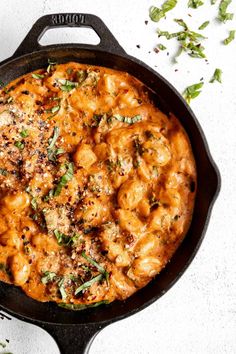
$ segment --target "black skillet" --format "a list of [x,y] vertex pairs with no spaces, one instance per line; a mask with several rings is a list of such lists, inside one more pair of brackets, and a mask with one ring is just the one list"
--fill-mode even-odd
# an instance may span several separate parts
[[[220,176],[217,168],[210,154],[204,134],[192,111],[173,86],[156,72],[139,60],[128,55],[113,36],[100,18],[90,14],[57,14],[41,17],[34,25],[12,57],[0,63],[0,78],[5,84],[26,73],[46,66],[49,58],[55,58],[60,63],[71,61],[77,61],[83,63],[100,65],[128,72],[136,77],[148,86],[156,95],[152,97],[162,110],[166,113],[173,112],[178,118],[186,130],[191,142],[197,166],[198,176],[198,185],[195,208],[191,225],[187,235],[168,265],[150,284],[125,301],[117,302],[97,308],[76,312],[65,310],[52,303],[40,303],[26,296],[19,288],[0,282],[0,303],[1,309],[18,318],[37,325],[47,330],[55,339],[59,345],[62,354],[76,354],[88,352],[91,342],[99,331],[109,324],[138,312],[154,302],[168,290],[180,277],[193,259],[203,239],[209,220],[212,207],[220,188]],[[46,46],[42,47],[38,42],[46,30],[55,27],[90,27],[94,29],[102,41],[97,45],[77,44],[63,44]]]

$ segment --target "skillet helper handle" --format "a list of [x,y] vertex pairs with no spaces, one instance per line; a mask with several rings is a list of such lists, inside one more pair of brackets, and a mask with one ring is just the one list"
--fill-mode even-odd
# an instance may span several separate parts
[[91,14],[77,13],[62,13],[56,14],[46,15],[38,19],[29,32],[12,57],[23,55],[40,50],[51,46],[42,46],[39,44],[39,40],[47,30],[52,28],[73,27],[87,27],[92,28],[96,32],[100,39],[100,43],[97,45],[81,44],[81,47],[86,48],[103,50],[109,52],[116,54],[125,54],[125,52],[113,35],[101,19],[95,15]]
[[40,327],[47,331],[54,339],[57,343],[59,347],[61,354],[89,354],[89,349],[92,343],[96,336],[104,326],[92,325],[61,325],[45,324],[41,324]]

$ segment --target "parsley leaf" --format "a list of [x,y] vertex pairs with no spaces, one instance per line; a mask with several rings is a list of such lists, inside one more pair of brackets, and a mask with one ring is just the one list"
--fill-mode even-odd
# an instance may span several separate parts
[[235,32],[236,32],[235,30],[231,30],[229,33],[229,36],[222,42],[226,45],[227,45],[232,42],[235,38]]
[[183,94],[183,96],[187,102],[189,104],[191,100],[192,99],[196,98],[201,92],[200,90],[204,84],[203,82],[198,82],[200,83],[194,84],[186,88]]
[[168,0],[166,1],[165,1],[161,7],[162,8],[158,8],[154,6],[153,6],[150,8],[149,15],[152,21],[157,22],[162,18],[165,17],[166,12],[170,11],[171,10],[176,6],[177,2],[177,0]]
[[224,22],[229,21],[227,20],[232,20],[234,15],[233,13],[227,13],[227,9],[230,4],[231,4],[232,0],[221,0],[219,7],[218,18],[219,21]]
[[222,83],[222,70],[218,68],[216,68],[212,78],[212,79],[208,82],[213,83],[216,81],[219,81],[217,82]]

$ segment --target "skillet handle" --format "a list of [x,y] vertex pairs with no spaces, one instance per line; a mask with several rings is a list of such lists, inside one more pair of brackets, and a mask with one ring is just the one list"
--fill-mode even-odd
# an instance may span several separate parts
[[91,49],[98,49],[102,50],[116,54],[125,54],[125,52],[113,35],[101,19],[95,15],[91,14],[77,13],[61,13],[55,14],[46,15],[38,19],[31,29],[28,33],[23,41],[14,53],[13,57],[21,56],[22,55],[41,50],[43,48],[47,48],[51,46],[42,46],[39,44],[39,40],[48,29],[59,27],[87,27],[91,28],[96,32],[100,39],[100,43],[97,45],[81,44],[81,47]]
[[59,347],[61,354],[89,354],[89,349],[92,343],[96,336],[106,325],[101,326],[95,325],[63,325],[45,324],[41,324],[40,327],[47,331],[55,340]]

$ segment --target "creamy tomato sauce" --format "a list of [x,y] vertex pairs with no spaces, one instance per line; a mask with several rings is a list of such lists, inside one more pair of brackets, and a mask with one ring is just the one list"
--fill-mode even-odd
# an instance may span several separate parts
[[186,233],[192,216],[196,186],[196,168],[189,140],[179,121],[172,114],[168,118],[150,101],[145,85],[125,72],[71,62],[66,64],[56,65],[30,73],[12,82],[0,91],[0,280],[20,286],[27,295],[39,301],[54,301],[67,308],[82,309],[86,306],[95,306],[118,299],[125,299],[144,286],[165,267]]

